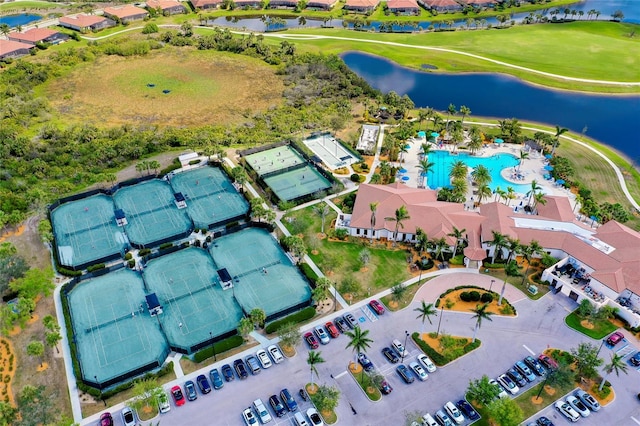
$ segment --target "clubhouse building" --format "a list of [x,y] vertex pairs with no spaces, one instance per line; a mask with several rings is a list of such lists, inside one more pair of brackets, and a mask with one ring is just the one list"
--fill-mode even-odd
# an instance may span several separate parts
[[[623,318],[633,327],[640,327],[640,233],[612,220],[595,229],[577,220],[568,199],[562,196],[545,196],[546,204],[537,206],[537,215],[532,215],[498,202],[482,204],[477,212],[466,210],[464,204],[437,201],[437,191],[413,188],[399,183],[387,185],[361,184],[358,192],[352,214],[340,214],[335,227],[345,229],[354,237],[394,240],[395,221],[385,219],[394,217],[396,209],[405,206],[409,216],[398,230],[396,241],[415,243],[418,227],[431,239],[444,238],[451,248],[457,243],[452,235],[455,229],[464,230],[464,266],[479,269],[483,261],[494,256],[496,248],[491,244],[495,232],[526,245],[536,240],[548,254],[560,260],[542,272],[541,280],[548,282],[555,290],[578,302],[586,298],[597,308],[606,305],[618,308],[618,315]],[[378,203],[373,221],[370,203]],[[501,250],[504,259],[508,254],[506,248]]]

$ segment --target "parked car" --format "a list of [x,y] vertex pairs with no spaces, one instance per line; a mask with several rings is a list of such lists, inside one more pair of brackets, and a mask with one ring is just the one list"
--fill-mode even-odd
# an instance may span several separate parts
[[580,415],[568,404],[564,401],[560,400],[555,402],[554,406],[559,412],[562,415],[572,422],[576,422],[580,419]]
[[235,377],[232,367],[228,364],[226,364],[221,367],[221,371],[223,375],[226,382],[234,381]]
[[350,328],[354,329],[359,325],[355,317],[350,313],[348,313],[344,315],[344,319],[349,326]]
[[267,353],[264,349],[261,349],[256,352],[256,357],[258,360],[260,364],[261,368],[265,369],[269,368],[273,365],[272,362]]
[[393,389],[389,383],[385,380],[383,380],[380,384],[379,388],[382,393],[382,394],[386,395],[390,394],[393,390]]
[[428,413],[427,413],[422,416],[422,422],[423,426],[439,426],[438,424],[432,416]]
[[253,401],[253,407],[261,423],[264,424],[269,423],[272,419],[271,415],[269,413],[266,408],[261,399],[257,399]]
[[384,307],[381,303],[376,300],[370,300],[369,305],[374,312],[378,315],[383,315],[385,311]]
[[357,357],[358,361],[364,369],[364,370],[368,372],[373,370],[374,369],[374,365],[366,355],[366,354],[362,353],[358,353]]
[[270,405],[277,417],[281,417],[285,415],[286,413],[286,409],[284,405],[280,400],[277,395],[273,395],[269,397],[269,403]]
[[330,321],[329,321],[325,323],[325,326],[329,334],[332,338],[336,338],[339,337],[340,334],[336,326]]
[[110,413],[109,412],[105,412],[100,415],[100,419],[99,424],[101,426],[113,426],[114,424],[113,419]]
[[304,334],[304,338],[307,343],[311,349],[316,349],[320,346],[315,336],[310,332],[308,332]]
[[427,371],[427,372],[432,373],[436,371],[436,366],[433,362],[427,355],[421,354],[417,356],[418,361],[420,361]]
[[510,368],[512,369],[507,370],[507,375],[513,380],[514,380],[519,387],[522,387],[526,386],[527,382],[525,378],[514,368]]
[[347,332],[350,328],[345,319],[341,317],[334,318],[334,322],[339,331],[343,333]]
[[501,398],[508,398],[508,395],[504,388],[495,380],[494,379],[490,379],[489,382],[491,384],[498,390],[498,397]]
[[524,360],[525,364],[536,374],[539,376],[543,376],[546,372],[544,368],[540,362],[536,359],[531,356],[527,356]]
[[458,408],[463,414],[465,416],[471,421],[479,420],[480,416],[472,406],[465,400],[463,399],[456,402],[456,405]]
[[233,364],[234,368],[238,377],[242,380],[246,379],[248,377],[248,373],[245,365],[242,359],[238,359],[233,362]]
[[314,407],[310,407],[312,408],[307,409],[306,413],[311,423],[311,426],[322,426],[325,424],[324,423],[321,417],[317,411]]
[[460,411],[455,405],[453,402],[449,401],[444,406],[446,412],[449,416],[456,424],[460,424],[464,423],[465,419],[461,412]]
[[574,392],[574,396],[580,399],[587,407],[591,411],[595,412],[599,411],[601,407],[599,403],[592,395],[581,389],[579,389]]
[[299,408],[298,407],[297,403],[289,391],[286,388],[281,390],[280,395],[281,398],[283,402],[289,411],[295,411]]
[[640,366],[640,352],[638,352],[632,356],[629,361],[630,361],[631,364],[635,366]]
[[277,345],[273,344],[275,345],[271,345],[266,349],[273,360],[274,363],[278,364],[284,361],[284,357],[280,349]]
[[303,413],[298,412],[294,414],[294,421],[296,426],[309,426],[309,424],[306,419]]
[[124,425],[127,426],[135,426],[136,422],[134,413],[132,409],[128,407],[124,407],[121,412],[123,420]]
[[169,411],[170,411],[171,407],[169,401],[169,397],[164,391],[160,396],[158,403],[159,412],[163,414]]
[[224,385],[224,383],[221,376],[219,372],[216,368],[214,368],[210,370],[209,375],[213,388],[217,390],[222,388]]
[[256,417],[253,412],[250,406],[249,408],[244,409],[242,413],[242,416],[246,425],[247,426],[253,426],[258,424]]
[[535,374],[532,371],[523,361],[517,361],[514,366],[517,371],[529,382],[533,382],[536,378]]
[[324,345],[328,344],[330,342],[330,338],[325,329],[322,325],[319,325],[313,328],[316,335],[320,342]]
[[440,425],[445,426],[454,426],[453,422],[449,416],[442,410],[438,410],[435,414],[436,419]]
[[402,357],[406,357],[410,355],[404,346],[398,339],[394,339],[392,342],[392,346],[395,351],[397,352],[398,356]]
[[584,403],[574,396],[572,395],[571,395],[566,398],[566,402],[583,417],[587,417],[590,415],[590,411]]
[[624,338],[624,336],[621,332],[617,331],[616,331],[607,338],[607,344],[614,346],[621,342]]
[[197,394],[196,390],[195,385],[192,380],[189,380],[185,382],[184,387],[186,396],[189,401],[193,401],[197,399]]
[[424,381],[428,380],[428,375],[425,370],[419,363],[414,361],[409,364],[410,369],[415,373],[419,380]]
[[404,364],[400,364],[396,369],[398,375],[402,378],[405,383],[410,384],[414,382],[415,378],[413,374],[410,369],[405,366]]
[[257,358],[253,355],[248,355],[245,359],[246,364],[248,368],[252,375],[256,375],[260,373],[261,369],[260,364]]
[[179,386],[173,386],[171,389],[171,393],[174,400],[174,402],[176,406],[180,406],[184,405],[186,400],[185,399],[181,389]]
[[536,420],[536,425],[539,426],[554,426],[554,425],[547,417],[543,416]]
[[556,361],[552,358],[544,354],[540,354],[542,355],[539,355],[538,359],[546,369],[554,370],[558,368],[558,365]]
[[196,381],[197,384],[199,389],[202,394],[207,394],[211,392],[211,387],[207,379],[206,380],[206,376],[201,374],[197,376]]
[[384,347],[382,350],[383,355],[387,358],[387,360],[394,364],[398,362],[399,362],[399,358],[394,351],[387,347]]
[[504,374],[499,376],[497,380],[502,386],[503,387],[513,395],[514,395],[519,392],[519,388],[515,382],[515,381],[510,378],[507,374]]

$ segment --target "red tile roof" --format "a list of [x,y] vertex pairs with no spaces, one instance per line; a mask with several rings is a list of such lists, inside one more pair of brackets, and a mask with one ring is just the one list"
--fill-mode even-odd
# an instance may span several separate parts
[[160,8],[162,10],[170,9],[178,7],[184,7],[181,3],[175,0],[147,0],[146,5],[150,8],[156,9]]
[[85,28],[97,24],[106,20],[105,16],[91,15],[79,14],[75,16],[66,16],[59,18],[59,22],[81,28]]
[[15,32],[8,33],[8,37],[10,40],[27,42],[35,44],[59,33],[58,32],[47,28],[33,28],[28,30],[21,33]]
[[104,8],[104,13],[108,15],[115,16],[121,19],[125,19],[141,15],[145,15],[149,13],[144,9],[129,4],[121,6],[109,7]]
[[0,39],[0,56],[7,55],[22,49],[30,49],[35,47],[30,44],[23,43],[15,41],[7,40]]
[[460,4],[453,0],[421,0],[430,7],[435,8],[461,8]]
[[374,8],[378,5],[379,1],[380,0],[346,0],[345,6],[347,7],[360,8],[368,8],[366,7]]
[[416,0],[389,0],[387,3],[387,7],[390,9],[411,9],[413,8],[418,9],[419,7]]
[[191,0],[193,7],[198,8],[202,8],[206,6],[216,5],[220,5],[224,1],[220,0]]

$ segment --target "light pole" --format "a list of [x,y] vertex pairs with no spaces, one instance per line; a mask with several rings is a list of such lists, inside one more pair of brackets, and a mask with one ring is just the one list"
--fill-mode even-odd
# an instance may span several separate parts
[[212,335],[212,334],[211,330],[209,333],[210,335],[210,339],[211,341],[213,354],[214,358],[214,362],[217,362],[217,360],[215,346]]
[[441,313],[439,317],[439,319],[437,331],[436,338],[440,335],[439,334],[442,318],[444,309],[444,306],[442,306],[441,309]]
[[506,283],[506,278],[505,278],[501,291],[498,303],[498,306],[501,306],[501,303],[503,299],[504,291],[505,293]]
[[405,335],[404,350],[402,354],[401,360],[401,364],[403,362],[405,355],[407,352],[406,348],[407,342],[409,335],[408,331],[405,330]]
[[605,342],[605,340],[603,339],[599,348],[596,354],[596,358],[598,357],[599,353],[603,346]]
[[97,375],[94,375],[94,378],[97,385],[99,389],[100,394],[99,395],[100,400],[101,400],[106,408],[107,405],[105,399],[104,401],[102,390],[102,386],[100,382],[98,382]]
[[338,311],[337,310],[337,287],[335,283],[334,283],[333,287],[334,291],[333,293],[334,299],[334,312]]
[[492,290],[492,287],[495,281],[495,279],[492,279],[490,285],[489,292],[493,291]]

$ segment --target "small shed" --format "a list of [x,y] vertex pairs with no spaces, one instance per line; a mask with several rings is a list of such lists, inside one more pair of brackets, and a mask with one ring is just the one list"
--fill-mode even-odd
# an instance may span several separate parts
[[174,201],[178,209],[183,209],[187,207],[185,196],[180,192],[174,194]]
[[222,289],[225,290],[229,289],[233,287],[233,280],[228,271],[226,268],[224,268],[217,270],[217,271],[220,281]]
[[116,222],[119,227],[126,226],[128,223],[124,210],[120,209],[116,209],[115,212],[115,216]]
[[152,317],[158,315],[162,314],[163,312],[162,306],[160,304],[157,295],[154,293],[145,296],[146,300],[147,308],[149,312]]

